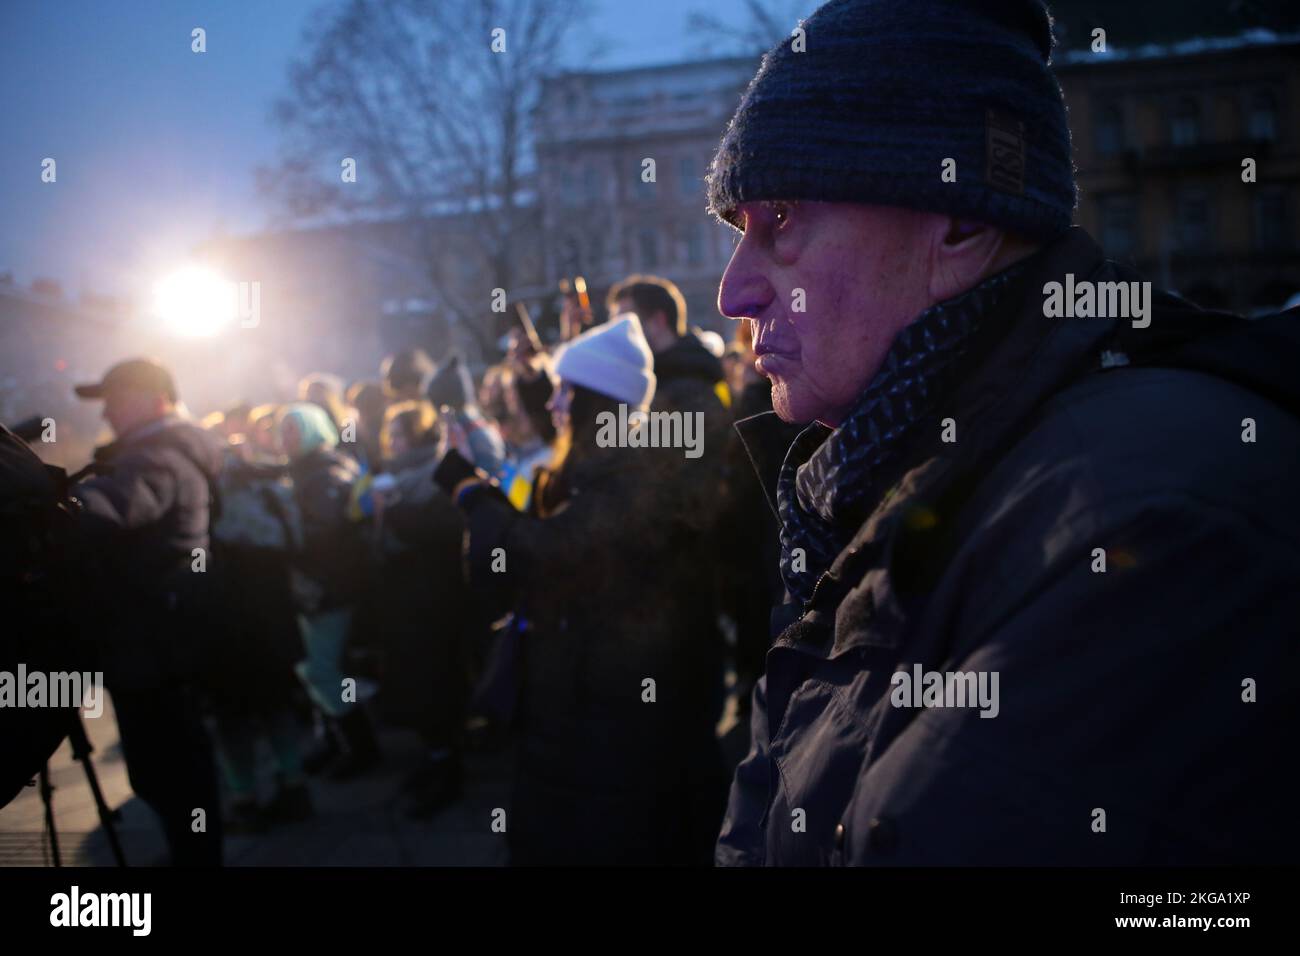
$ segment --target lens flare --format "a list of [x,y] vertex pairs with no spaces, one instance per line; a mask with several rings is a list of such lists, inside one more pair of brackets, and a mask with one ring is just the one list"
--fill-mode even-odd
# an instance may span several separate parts
[[236,311],[236,286],[209,268],[194,266],[181,269],[160,280],[154,287],[154,312],[172,333],[187,337],[209,337],[215,335],[234,322]]

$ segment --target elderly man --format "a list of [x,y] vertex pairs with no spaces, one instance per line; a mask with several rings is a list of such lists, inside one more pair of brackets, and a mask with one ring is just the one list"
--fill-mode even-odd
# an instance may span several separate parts
[[1297,844],[1291,796],[1273,772],[1296,728],[1295,639],[1300,620],[1300,445],[1293,331],[1277,340],[1293,350],[1269,363],[1263,330],[1157,292],[1113,264],[1071,220],[1076,196],[1064,102],[1048,63],[1052,42],[1048,12],[1036,0],[833,0],[766,56],[725,135],[710,173],[710,208],[743,234],[719,289],[722,312],[752,322],[758,369],[772,381],[775,414],[808,425],[782,458],[762,455],[764,415],[739,424],[779,515],[786,603],[772,615],[776,639],[754,697],[751,751],[737,770],[715,860],[724,864],[1170,864],[1294,860]]

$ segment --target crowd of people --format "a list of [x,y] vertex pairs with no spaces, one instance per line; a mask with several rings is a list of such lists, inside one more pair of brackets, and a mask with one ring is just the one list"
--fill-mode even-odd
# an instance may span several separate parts
[[[178,388],[165,368],[145,358],[121,363],[80,395],[101,400],[117,439],[73,491],[118,555],[104,563],[116,619],[104,624],[107,672],[133,788],[160,813],[176,862],[218,862],[223,832],[255,833],[312,816],[311,776],[349,779],[372,772],[383,760],[375,724],[405,728],[420,736],[422,759],[405,774],[404,813],[427,820],[463,798],[466,746],[514,746],[516,768],[507,837],[514,862],[709,862],[730,780],[717,737],[731,667],[740,701],[760,674],[769,628],[752,610],[780,597],[754,593],[778,582],[759,565],[773,548],[736,549],[749,499],[735,473],[750,466],[730,427],[736,413],[771,407],[745,336],[730,344],[690,326],[683,297],[670,280],[634,275],[611,290],[604,324],[570,301],[565,323],[572,337],[549,345],[520,328],[502,360],[476,375],[456,353],[436,364],[418,347],[388,356],[375,380],[344,383],[324,372],[302,378],[298,401],[280,405],[237,403],[195,422],[180,413]],[[596,418],[627,410],[698,413],[705,426],[697,458],[670,447],[602,446]],[[189,821],[193,807],[224,807],[221,823],[194,834]],[[275,767],[258,767],[263,739]],[[258,793],[273,769],[274,790]]]

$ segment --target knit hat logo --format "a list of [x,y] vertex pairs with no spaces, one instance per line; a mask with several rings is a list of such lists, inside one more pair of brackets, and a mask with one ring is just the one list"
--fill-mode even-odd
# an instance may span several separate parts
[[1023,123],[991,109],[986,113],[987,183],[997,189],[1015,195],[1023,195],[1025,172],[1025,140]]

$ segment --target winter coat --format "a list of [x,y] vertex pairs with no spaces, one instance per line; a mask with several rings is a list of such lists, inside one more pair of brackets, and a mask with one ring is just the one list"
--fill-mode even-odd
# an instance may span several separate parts
[[[731,416],[719,393],[719,387],[726,379],[720,360],[709,351],[697,335],[689,333],[679,338],[671,347],[654,355],[654,369],[656,385],[652,409],[666,411],[702,412],[705,416],[706,439],[705,452],[716,468],[720,467],[721,447],[729,441]],[[709,456],[710,444],[715,454]]]
[[360,531],[349,515],[350,497],[362,470],[355,459],[339,451],[320,448],[290,463],[289,471],[302,524],[302,545],[292,562],[293,587],[300,610],[311,613],[352,605],[358,598],[364,585],[366,553]]
[[215,481],[222,464],[222,444],[215,436],[173,415],[138,427],[95,452],[94,475],[74,485],[73,494],[84,506],[79,523],[94,557],[95,571],[86,585],[94,588],[104,612],[100,633],[106,681],[120,689],[152,688],[194,673],[206,633],[207,609],[212,598],[209,577],[197,569],[206,568],[212,502],[216,500]]
[[683,473],[680,451],[645,448],[601,449],[571,469],[569,501],[546,519],[517,513],[497,491],[467,494],[467,562],[472,582],[504,607],[513,607],[521,627],[518,767],[509,830],[515,863],[706,863],[726,792],[714,730],[721,698],[721,648],[698,548],[709,500]]
[[[1044,318],[1044,284],[1065,278],[1132,281],[1077,228],[1029,261],[1022,295],[1007,297],[985,321],[993,336],[920,436],[878,482],[887,492],[824,576],[806,608],[789,608],[754,696],[751,751],[736,773],[715,859],[722,864],[1190,864],[1295,860],[1297,843],[1291,792],[1276,779],[1297,732],[1297,623],[1300,619],[1300,421],[1277,403],[1288,393],[1296,408],[1296,354],[1254,364],[1272,385],[1254,392],[1218,376],[1145,362],[1114,345],[1118,334],[1140,348],[1175,327],[1212,320],[1175,296],[1157,296],[1150,329],[1138,330],[1122,319]],[[929,673],[997,675],[997,708],[950,706],[961,701],[908,688]],[[956,423],[956,442],[942,441],[946,416]],[[1248,418],[1259,438],[1243,442]]]
[[226,712],[264,709],[282,703],[297,682],[291,666],[304,655],[290,587],[289,562],[301,545],[301,522],[291,483],[283,466],[248,462],[229,448],[219,482],[222,509],[212,528],[214,560],[211,569],[218,593],[213,618],[222,635],[212,643],[203,673],[204,683],[217,707]]
[[[738,422],[766,413],[762,440],[764,447],[754,447],[751,454],[734,429],[726,447],[723,486],[718,517],[719,567],[723,574],[723,607],[736,623],[735,665],[740,679],[752,681],[761,674],[770,640],[770,607],[780,603],[785,590],[779,575],[780,546],[778,517],[769,507],[760,483],[755,481],[754,460],[774,460],[778,466],[801,427],[773,421],[770,382],[765,378],[748,385],[739,395],[734,411]],[[748,698],[741,705],[747,708]]]
[[74,494],[83,502],[86,530],[119,555],[130,556],[133,569],[141,577],[189,563],[193,548],[207,548],[209,540],[210,502],[213,496],[213,484],[223,464],[221,440],[179,417],[170,416],[134,429],[95,453],[94,475],[76,484]]
[[421,731],[429,743],[441,746],[454,745],[463,725],[467,680],[461,653],[469,608],[467,588],[461,573],[461,548],[464,526],[461,514],[431,479],[437,462],[435,445],[417,447],[388,464],[386,471],[395,478],[395,487],[384,495],[381,524],[381,571],[376,580],[373,615],[385,654],[379,703],[386,720]]

